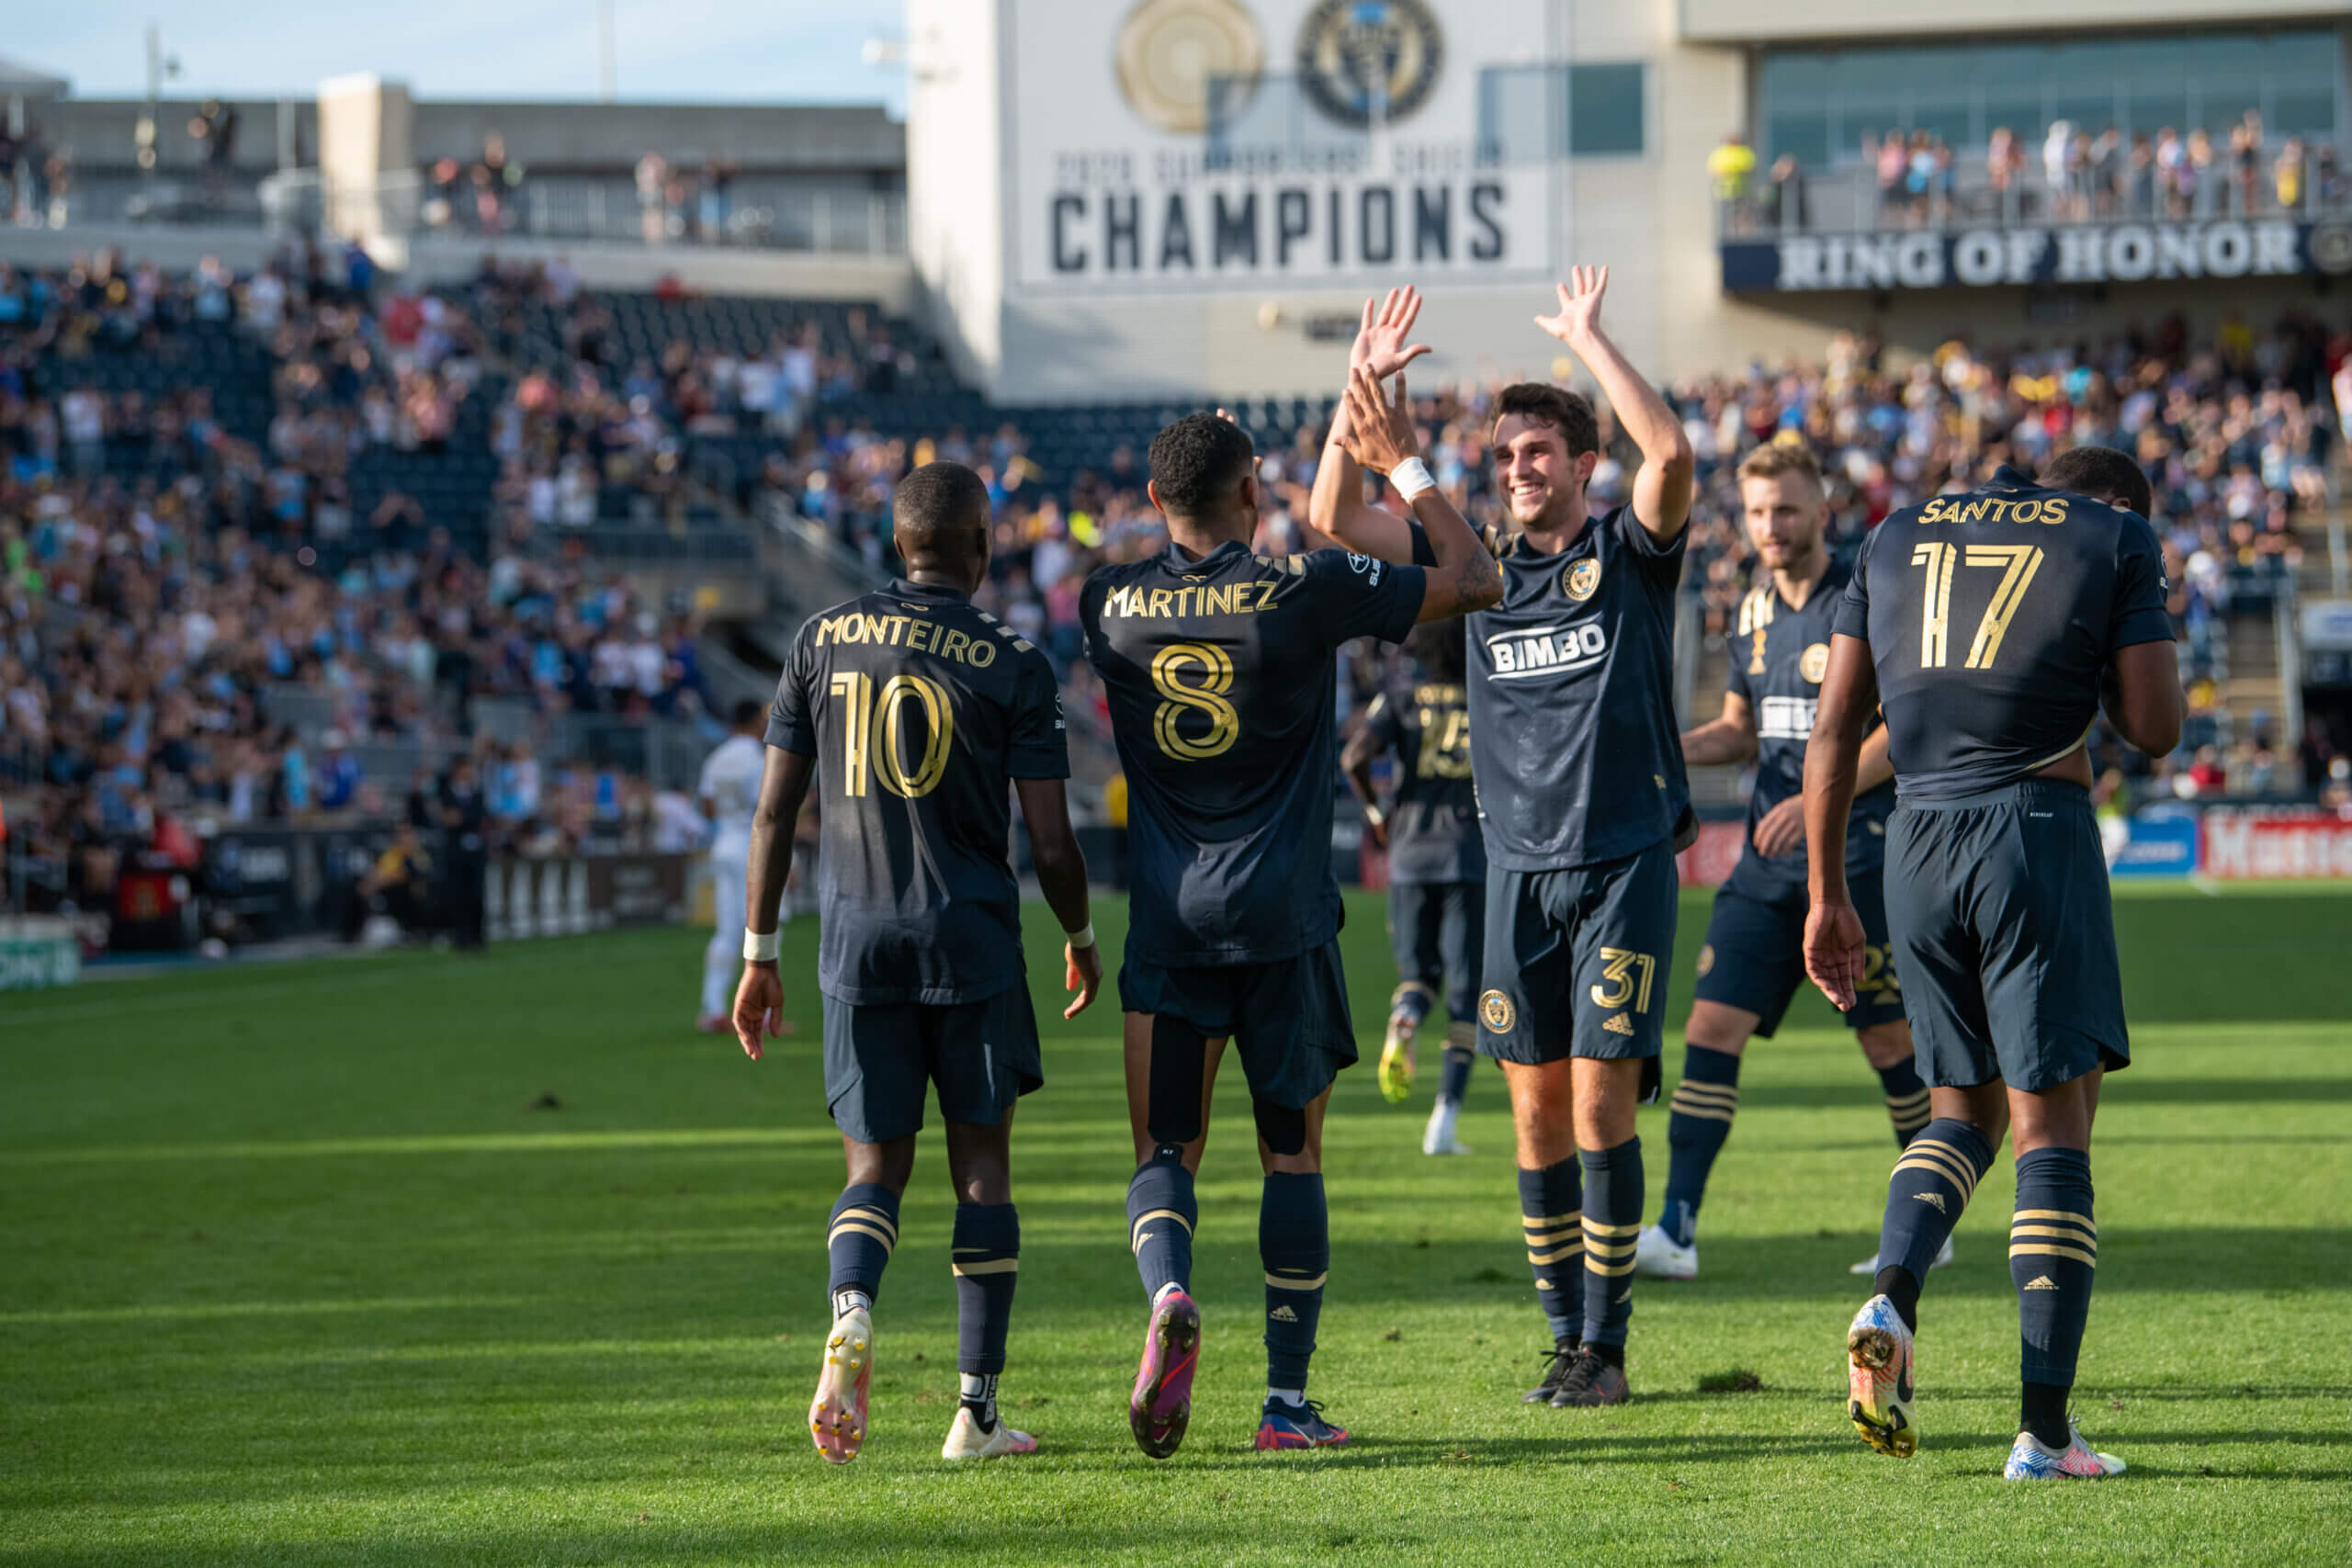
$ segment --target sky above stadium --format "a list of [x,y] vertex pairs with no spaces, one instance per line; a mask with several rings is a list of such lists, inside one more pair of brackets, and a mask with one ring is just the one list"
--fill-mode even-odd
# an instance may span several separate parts
[[[598,90],[597,0],[357,0],[331,9],[308,0],[74,0],[42,7],[40,25],[12,29],[0,55],[69,78],[78,97],[133,96],[145,91],[144,28],[153,19],[182,71],[165,88],[171,96],[310,95],[322,77],[362,71],[402,81],[422,99],[594,99]],[[861,52],[868,37],[903,35],[904,0],[614,0],[616,97],[637,101],[886,102],[903,111],[903,71],[864,64]]]

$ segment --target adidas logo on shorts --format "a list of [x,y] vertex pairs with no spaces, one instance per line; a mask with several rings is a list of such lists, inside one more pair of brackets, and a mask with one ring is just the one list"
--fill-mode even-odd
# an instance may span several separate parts
[[1603,1022],[1602,1028],[1608,1032],[1628,1036],[1634,1035],[1636,1032],[1626,1014],[1621,1012],[1612,1016]]
[[1937,1208],[1939,1213],[1948,1213],[1945,1202],[1940,1195],[1932,1191],[1920,1191],[1912,1195],[1914,1200],[1927,1202]]
[[1287,1303],[1276,1306],[1269,1314],[1270,1321],[1295,1323],[1298,1321],[1296,1314]]
[[2055,1291],[2060,1288],[2047,1275],[2038,1276],[2024,1286],[2023,1290],[2031,1291],[2044,1290]]

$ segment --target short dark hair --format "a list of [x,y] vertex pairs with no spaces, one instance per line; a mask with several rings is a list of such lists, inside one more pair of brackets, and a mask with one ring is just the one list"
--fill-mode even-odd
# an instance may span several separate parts
[[908,536],[907,545],[918,550],[934,546],[938,534],[977,529],[985,533],[991,511],[988,486],[974,470],[957,462],[939,461],[918,467],[898,482],[892,496],[893,528]]
[[2047,488],[2068,491],[2119,504],[2145,519],[2152,516],[2153,494],[2150,480],[2131,455],[2117,449],[2095,446],[2075,446],[2052,459],[2040,477],[2040,483]]
[[734,703],[730,710],[731,724],[738,728],[746,727],[763,716],[767,710],[768,705],[755,699],[744,698]]
[[1559,431],[1572,457],[1599,450],[1599,423],[1591,403],[1584,396],[1544,382],[1522,382],[1505,387],[1495,402],[1496,422],[1514,414]]
[[1432,681],[1458,684],[1464,680],[1466,669],[1466,618],[1453,616],[1419,625],[1408,636],[1404,647]]
[[1208,412],[1183,416],[1161,430],[1154,438],[1147,454],[1149,479],[1159,503],[1171,516],[1197,517],[1211,513],[1252,470],[1255,453],[1251,438],[1231,421]]

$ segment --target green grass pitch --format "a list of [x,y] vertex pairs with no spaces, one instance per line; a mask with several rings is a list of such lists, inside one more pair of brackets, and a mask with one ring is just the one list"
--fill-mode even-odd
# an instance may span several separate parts
[[[1116,998],[1063,1026],[1043,918],[1032,929],[1049,1084],[1021,1108],[1013,1146],[1025,1242],[1005,1401],[1045,1451],[971,1471],[938,1460],[955,1394],[944,1157],[929,1132],[880,1306],[873,1436],[862,1459],[835,1472],[812,1451],[803,1417],[825,1329],[823,1224],[842,1176],[817,1066],[812,922],[790,928],[785,968],[800,1033],[757,1066],[689,1030],[701,932],[617,934],[500,950],[215,970],[0,1001],[0,1563],[1282,1562],[2342,1562],[2352,1557],[2352,898],[2258,892],[2125,897],[2118,905],[2139,1064],[2109,1083],[2096,1147],[2102,1267],[2076,1403],[2088,1431],[2132,1471],[2099,1486],[2006,1487],[1996,1475],[2014,1430],[2015,1305],[2005,1258],[2008,1161],[1987,1178],[1923,1307],[1923,1452],[1906,1464],[1865,1451],[1842,1417],[1842,1329],[1860,1293],[1846,1267],[1871,1249],[1893,1148],[1872,1077],[1815,998],[1747,1061],[1740,1115],[1702,1224],[1702,1280],[1637,1287],[1629,1407],[1582,1414],[1520,1405],[1543,1337],[1521,1250],[1500,1080],[1478,1066],[1455,1162],[1417,1154],[1437,1049],[1428,1034],[1415,1104],[1385,1108],[1367,1066],[1341,1077],[1327,1137],[1335,1255],[1313,1390],[1357,1437],[1345,1451],[1258,1455],[1248,1448],[1262,1377],[1254,1160],[1238,1068],[1228,1068],[1203,1178],[1197,1280],[1208,1330],[1190,1438],[1164,1465],[1135,1451],[1123,1416],[1143,1313],[1121,1210],[1130,1160],[1116,1056]],[[1354,899],[1345,942],[1368,1057],[1391,980],[1377,901]],[[1706,901],[1691,897],[1668,989],[1670,1076]],[[1643,1112],[1653,1215],[1666,1169],[1663,1110]]]

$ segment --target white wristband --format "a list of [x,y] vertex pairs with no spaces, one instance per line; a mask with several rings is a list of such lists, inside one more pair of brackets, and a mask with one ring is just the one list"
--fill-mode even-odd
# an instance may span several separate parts
[[1075,950],[1082,950],[1093,947],[1097,942],[1091,919],[1079,931],[1066,933],[1069,946]]
[[1363,814],[1366,821],[1375,827],[1384,825],[1388,818],[1386,812],[1377,805],[1367,803],[1363,809]]
[[1414,456],[1396,465],[1387,476],[1389,483],[1408,504],[1422,494],[1438,488],[1422,458]]
[[742,954],[745,961],[754,963],[772,963],[778,959],[781,930],[760,933],[746,929],[743,935]]

